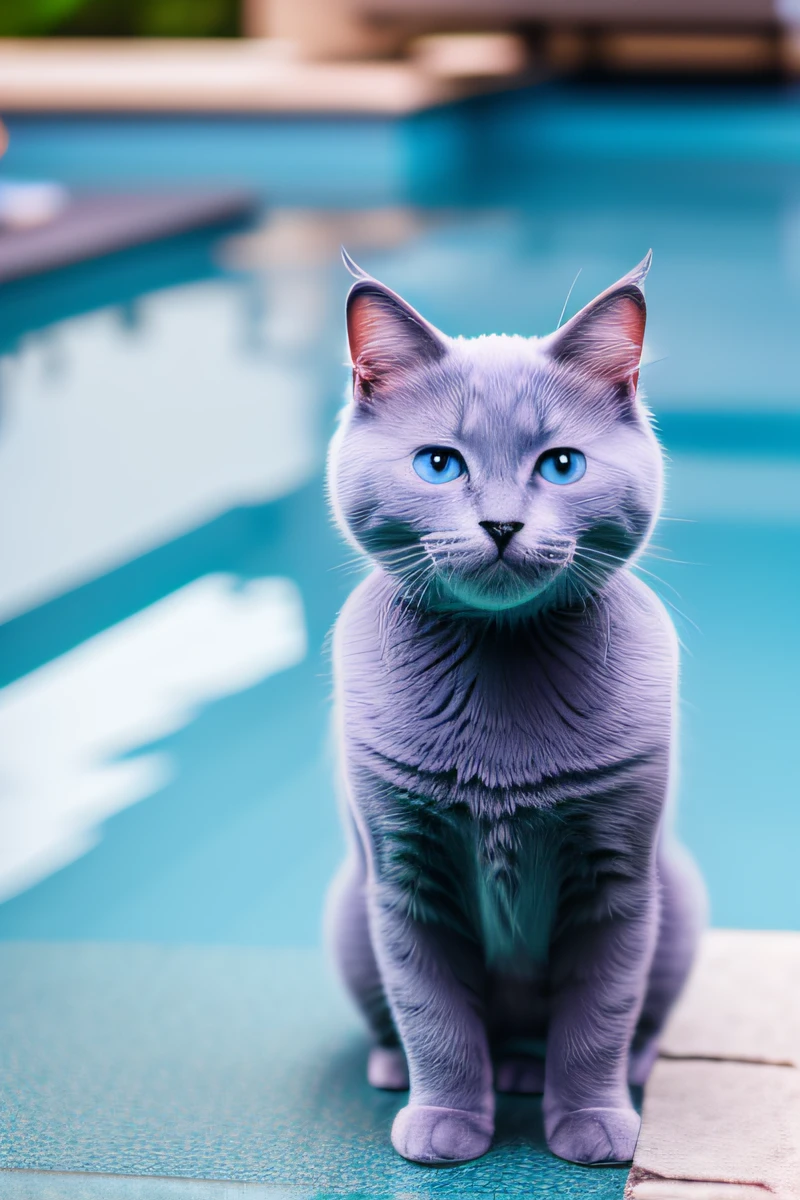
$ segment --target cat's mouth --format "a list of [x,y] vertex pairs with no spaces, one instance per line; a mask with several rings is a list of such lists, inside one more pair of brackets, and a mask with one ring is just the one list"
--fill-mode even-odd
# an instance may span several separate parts
[[464,605],[492,611],[505,610],[529,603],[551,588],[555,581],[572,563],[576,546],[572,539],[564,538],[542,540],[534,546],[512,545],[488,553],[485,547],[472,544],[447,545],[432,535],[422,539],[436,572],[437,579],[442,589]]

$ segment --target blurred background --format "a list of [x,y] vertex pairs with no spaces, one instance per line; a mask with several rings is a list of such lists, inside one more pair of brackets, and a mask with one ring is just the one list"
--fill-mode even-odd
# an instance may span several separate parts
[[[238,0],[4,0],[0,8],[0,564],[0,935],[6,951],[6,1050],[27,1135],[0,1145],[2,1166],[319,1182],[375,1192],[327,1132],[337,1104],[383,1171],[385,1099],[362,1095],[363,1045],[356,1040],[318,1096],[313,1138],[296,1089],[312,1068],[277,1053],[299,1021],[327,1046],[352,1019],[320,965],[322,897],[341,854],[328,726],[331,686],[327,639],[338,609],[357,578],[325,507],[323,459],[347,385],[340,244],[449,334],[546,333],[654,249],[643,382],[669,458],[666,511],[640,573],[670,607],[683,644],[679,828],[707,876],[715,925],[790,930],[800,927],[797,705],[800,563],[800,4],[784,0]],[[274,1111],[253,1075],[252,1123],[280,1110],[284,1133],[303,1127],[304,1149],[276,1166],[250,1128],[208,1099],[231,1065],[211,1053],[219,1041],[242,1060],[268,1045],[284,1091]],[[206,1072],[179,1086],[168,1070],[135,1138],[126,1122],[164,1055],[198,1020]],[[621,1195],[625,1173],[611,1171],[575,1185],[575,1195]],[[221,1139],[262,1164],[228,1173],[215,1156]],[[174,1114],[180,1088],[204,1094],[203,1116]],[[521,1161],[513,1129],[498,1162]],[[121,1116],[107,1096],[128,1086]],[[74,1083],[76,1059],[95,1065]]]

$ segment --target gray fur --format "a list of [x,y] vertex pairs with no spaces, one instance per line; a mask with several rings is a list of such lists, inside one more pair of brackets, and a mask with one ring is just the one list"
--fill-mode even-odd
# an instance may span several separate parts
[[[640,1125],[629,1096],[629,1081],[643,1083],[656,1054],[659,1032],[688,972],[704,913],[703,889],[692,862],[671,836],[668,819],[677,682],[677,640],[661,603],[627,568],[647,543],[661,502],[662,456],[637,386],[645,313],[642,285],[649,258],[548,338],[448,339],[386,287],[360,271],[348,297],[348,326],[354,371],[353,394],[331,448],[329,489],[344,535],[374,564],[339,616],[334,641],[337,716],[351,850],[331,894],[328,924],[342,972],[374,1035],[368,1075],[377,1086],[410,1087],[409,1105],[398,1114],[391,1137],[399,1153],[420,1162],[460,1161],[490,1147],[496,1088],[543,1092],[549,1147],[561,1157],[584,1163],[629,1161]],[[429,446],[453,447],[467,464],[468,474],[440,486],[422,480],[411,466],[416,453]],[[534,470],[542,452],[559,447],[581,450],[588,464],[584,478],[565,486],[549,483]],[[479,522],[520,523],[503,550]]]

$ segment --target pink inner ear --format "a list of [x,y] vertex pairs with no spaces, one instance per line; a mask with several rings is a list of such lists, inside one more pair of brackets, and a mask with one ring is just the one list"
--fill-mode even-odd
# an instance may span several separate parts
[[444,349],[441,336],[401,299],[387,290],[376,290],[383,285],[369,284],[369,290],[359,291],[361,285],[357,282],[349,297],[347,311],[347,327],[351,358],[358,380],[369,382],[379,382],[391,374],[413,367],[426,360],[439,357]]
[[638,384],[639,363],[641,358],[645,328],[646,316],[644,306],[636,303],[630,297],[623,297],[611,310],[617,309],[616,315],[617,343],[614,350],[609,355],[609,368],[613,369],[618,379],[630,378],[634,387]]
[[634,388],[638,385],[638,371],[642,350],[646,319],[645,304],[636,302],[632,297],[625,295],[605,301],[594,313],[591,309],[577,315],[571,337],[570,360],[595,375],[617,382],[631,381]]
[[645,312],[643,306],[626,297],[621,300],[619,305],[620,309],[619,320],[625,335],[633,345],[637,346],[640,354],[644,336],[645,324]]
[[353,365],[361,372],[367,371],[370,363],[370,347],[374,352],[379,339],[379,321],[375,303],[369,296],[355,297],[348,310],[348,337]]
[[393,311],[382,298],[368,295],[353,297],[348,312],[348,335],[352,362],[359,376],[374,381],[413,358],[413,344],[409,319],[398,311]]

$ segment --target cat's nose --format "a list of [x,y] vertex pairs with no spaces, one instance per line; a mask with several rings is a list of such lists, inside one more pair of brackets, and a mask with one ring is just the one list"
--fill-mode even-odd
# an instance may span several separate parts
[[486,520],[478,523],[491,536],[498,548],[498,553],[502,554],[512,537],[523,528],[523,523],[518,521],[492,521]]

